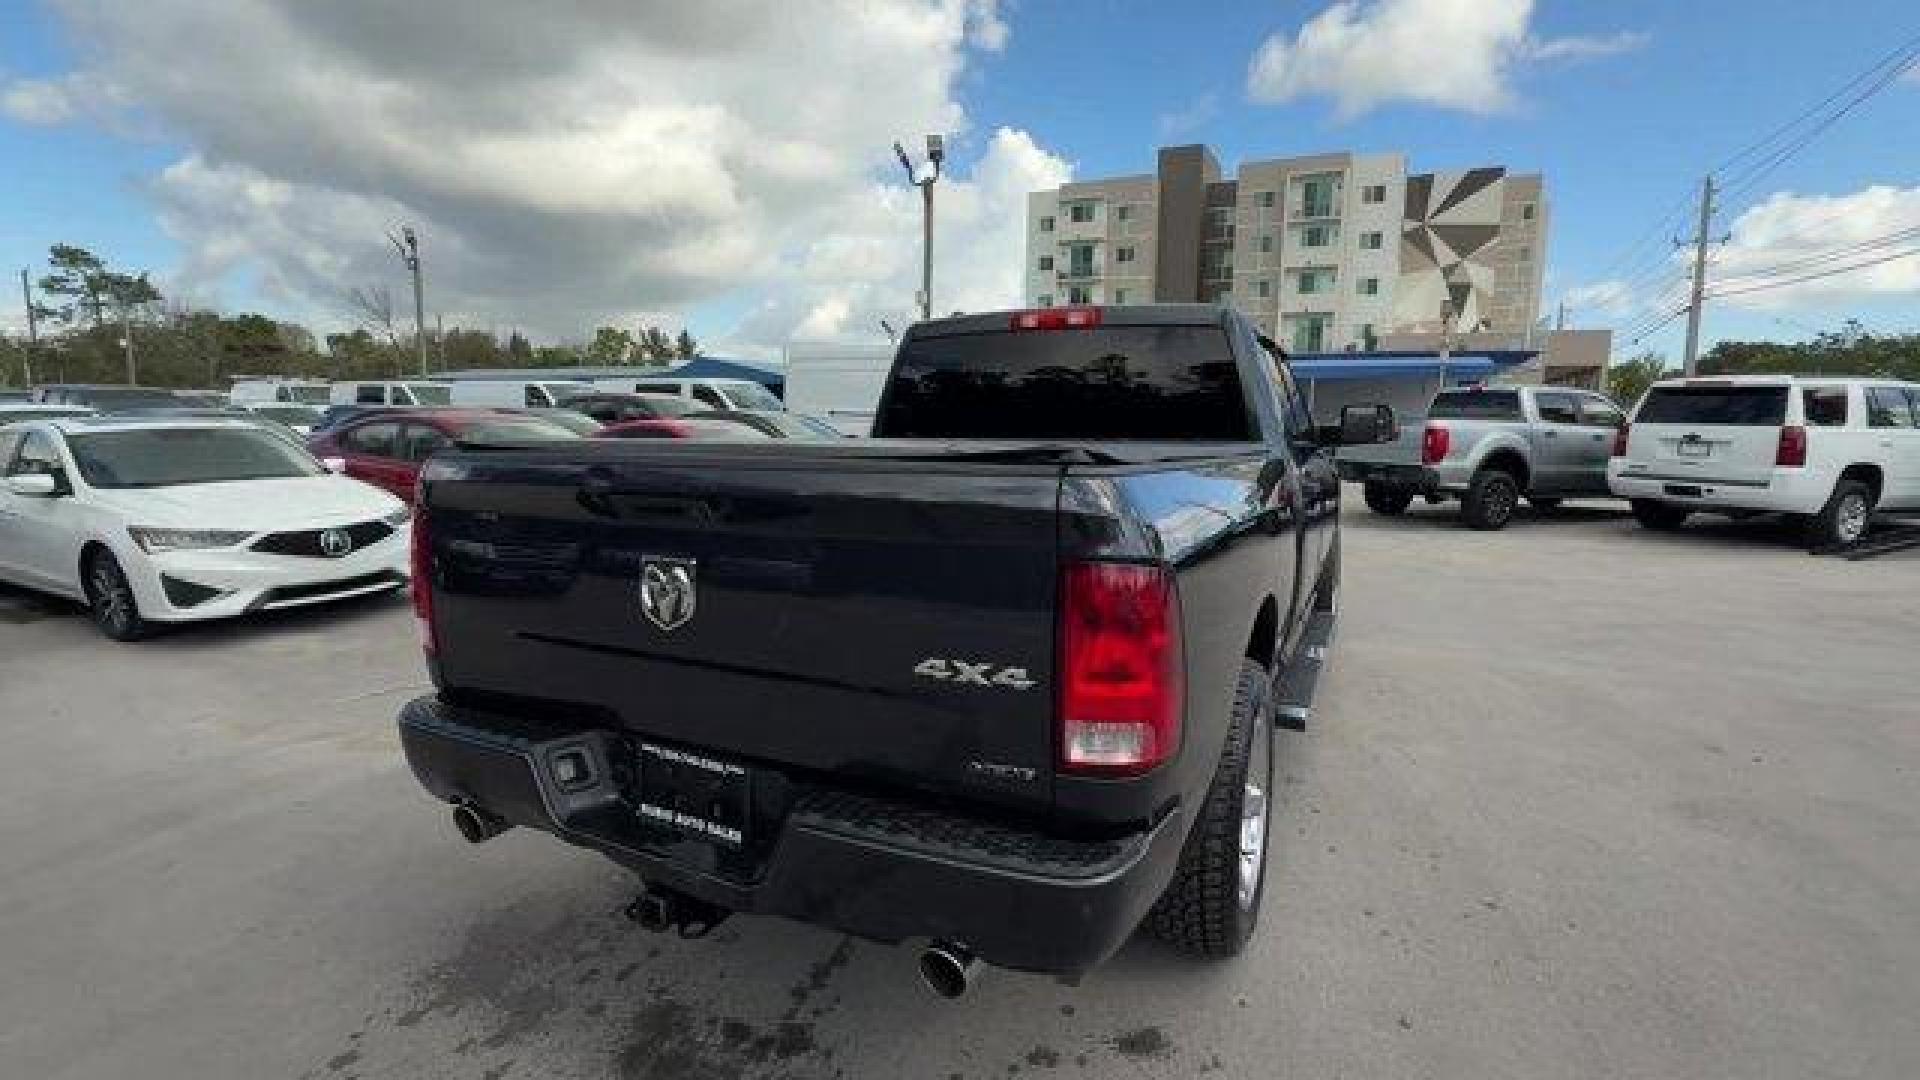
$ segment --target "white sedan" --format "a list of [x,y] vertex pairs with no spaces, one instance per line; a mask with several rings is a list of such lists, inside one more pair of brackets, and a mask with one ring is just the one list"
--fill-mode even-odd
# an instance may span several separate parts
[[402,588],[409,568],[406,506],[382,490],[329,472],[293,442],[242,420],[102,417],[27,421],[0,428],[0,579],[86,602],[100,631],[117,640],[137,640],[159,623],[195,621],[300,606]]

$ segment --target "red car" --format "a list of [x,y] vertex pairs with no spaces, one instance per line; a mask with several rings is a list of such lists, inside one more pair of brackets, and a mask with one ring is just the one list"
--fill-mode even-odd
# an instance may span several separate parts
[[589,436],[595,438],[687,439],[725,441],[752,441],[768,438],[763,432],[733,421],[711,418],[685,417],[658,417],[610,424]]
[[403,410],[370,413],[315,435],[307,443],[309,451],[332,470],[382,488],[411,504],[420,469],[430,455],[457,442],[483,445],[578,439],[577,433],[535,417],[480,409],[434,409],[413,411]]

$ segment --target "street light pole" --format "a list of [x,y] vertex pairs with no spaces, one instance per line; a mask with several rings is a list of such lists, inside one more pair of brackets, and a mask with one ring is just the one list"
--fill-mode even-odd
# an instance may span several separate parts
[[1455,316],[1452,303],[1449,299],[1443,301],[1441,308],[1441,343],[1439,353],[1439,390],[1444,390],[1447,370],[1452,349],[1452,339]]
[[427,345],[424,333],[424,310],[422,278],[417,237],[413,228],[408,225],[402,227],[400,237],[388,236],[411,274],[416,320],[416,349],[420,375],[424,378],[429,372]]
[[121,311],[123,334],[122,338],[127,386],[137,385],[137,369],[131,324],[131,305],[123,302]]
[[28,269],[23,267],[20,272],[20,277],[27,321],[28,335],[28,346],[22,365],[23,385],[29,386],[33,385],[32,361],[38,347],[37,328],[37,316],[30,286]]
[[931,293],[934,203],[933,188],[940,176],[944,159],[944,147],[942,135],[931,134],[926,137],[927,156],[932,170],[925,178],[918,177],[912,161],[900,143],[896,141],[893,147],[910,183],[921,190],[923,204],[923,253],[922,280],[919,298],[923,321],[931,318]]

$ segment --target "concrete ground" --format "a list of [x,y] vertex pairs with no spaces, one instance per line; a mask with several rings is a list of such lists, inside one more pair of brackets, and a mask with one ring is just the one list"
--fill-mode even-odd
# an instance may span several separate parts
[[1766,523],[1696,525],[1678,536],[1648,535],[1604,503],[1520,521],[1500,535],[1469,533],[1446,507],[1383,521],[1348,503],[1346,619],[1312,732],[1283,736],[1281,798],[1264,924],[1249,954],[1231,963],[1192,964],[1143,938],[1080,987],[995,971],[961,1004],[922,993],[909,954],[782,922],[737,918],[704,943],[648,936],[617,917],[633,886],[612,864],[525,830],[470,848],[415,785],[396,751],[391,715],[423,682],[408,611],[393,600],[173,634],[132,648],[104,642],[71,610],[0,589],[0,1076],[52,1080],[110,1078],[1060,1076],[1386,1077],[1913,1078],[1920,1068],[1920,551],[1857,563],[1810,558]]

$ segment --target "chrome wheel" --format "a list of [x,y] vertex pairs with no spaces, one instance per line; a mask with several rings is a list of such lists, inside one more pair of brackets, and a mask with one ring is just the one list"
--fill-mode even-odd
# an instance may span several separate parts
[[134,636],[139,620],[138,610],[131,589],[117,563],[110,555],[102,554],[93,560],[88,573],[88,593],[94,619],[107,636],[124,641]]
[[1835,515],[1835,527],[1836,539],[1843,544],[1850,545],[1858,541],[1866,531],[1869,515],[1869,506],[1865,496],[1857,491],[1844,496]]
[[1273,731],[1271,717],[1263,712],[1249,748],[1246,776],[1242,795],[1237,883],[1237,899],[1242,910],[1253,911],[1257,901],[1263,872],[1269,820]]

